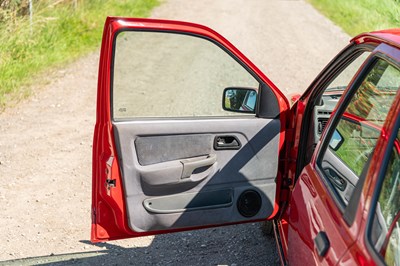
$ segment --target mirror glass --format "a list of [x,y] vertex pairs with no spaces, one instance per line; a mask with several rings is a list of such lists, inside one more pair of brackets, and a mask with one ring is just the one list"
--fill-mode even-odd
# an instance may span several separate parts
[[255,109],[257,100],[257,92],[255,89],[245,88],[227,88],[224,90],[223,109],[225,110],[234,112],[251,113],[255,113]]
[[343,138],[337,129],[336,128],[329,143],[330,148],[336,151],[340,146],[343,142]]

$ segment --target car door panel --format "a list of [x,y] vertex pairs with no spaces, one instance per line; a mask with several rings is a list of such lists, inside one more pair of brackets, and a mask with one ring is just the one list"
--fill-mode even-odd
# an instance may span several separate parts
[[[273,215],[276,189],[275,179],[278,168],[278,154],[280,123],[278,119],[240,118],[242,119],[202,119],[167,121],[163,120],[151,121],[113,122],[118,141],[118,147],[125,192],[125,199],[130,229],[139,232],[179,228],[188,224],[192,226],[208,225],[238,221],[245,221],[249,219],[240,213],[236,204],[243,191],[254,190],[260,195],[262,207],[251,219],[262,219]],[[234,136],[243,146],[238,150],[214,150],[214,139],[223,136]],[[191,162],[193,165],[185,173],[185,166]],[[242,126],[237,130],[237,124]]]
[[[323,264],[332,265],[336,264],[352,242],[349,232],[346,229],[347,224],[340,215],[340,211],[332,207],[331,200],[327,197],[321,197],[321,195],[327,195],[324,184],[317,174],[317,170],[308,164],[303,170],[298,179],[296,185],[296,189],[293,190],[291,208],[291,215],[289,223],[288,238],[289,251],[287,259],[294,265],[306,265]],[[328,248],[326,253],[321,256],[318,255],[318,249],[317,245],[318,235],[323,232],[328,242]],[[334,219],[327,219],[327,217],[339,217]]]
[[[285,134],[289,108],[288,101],[269,79],[229,42],[217,33],[204,26],[183,22],[161,20],[109,17],[105,24],[100,60],[96,120],[93,149],[92,240],[94,242],[187,230],[222,225],[271,219],[278,213],[282,171],[283,167],[280,163],[284,157]],[[246,88],[256,93],[251,112],[244,113],[228,112],[224,104],[233,109],[237,108],[235,87],[246,93]],[[224,88],[232,88],[229,98],[225,98]]]

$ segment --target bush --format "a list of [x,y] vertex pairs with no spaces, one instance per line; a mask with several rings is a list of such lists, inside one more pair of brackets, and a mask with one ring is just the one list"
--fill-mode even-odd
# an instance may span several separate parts
[[28,0],[0,0],[1,12],[0,17],[0,110],[4,108],[9,101],[17,100],[30,94],[28,87],[34,76],[50,68],[61,65],[100,47],[102,30],[106,16],[122,16],[143,17],[149,15],[150,10],[158,4],[158,0],[32,0],[33,10],[33,19],[30,21]]

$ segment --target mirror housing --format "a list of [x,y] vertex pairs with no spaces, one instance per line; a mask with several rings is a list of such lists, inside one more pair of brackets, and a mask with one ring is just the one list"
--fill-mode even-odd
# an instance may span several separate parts
[[256,89],[251,88],[229,87],[224,89],[223,95],[222,106],[224,110],[232,112],[246,113],[250,113],[255,114],[257,103],[258,94]]

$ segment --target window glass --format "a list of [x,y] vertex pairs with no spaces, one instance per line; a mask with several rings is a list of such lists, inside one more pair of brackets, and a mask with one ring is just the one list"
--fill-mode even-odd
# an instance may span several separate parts
[[349,104],[340,118],[334,130],[335,134],[331,134],[328,147],[325,151],[320,164],[328,180],[339,196],[340,199],[346,206],[350,198],[361,174],[375,146],[377,140],[381,133],[381,127],[384,122],[395,97],[400,84],[400,71],[387,62],[379,59],[374,65],[352,97]]
[[400,140],[399,138],[400,130],[398,136],[395,141],[391,156],[384,179],[377,204],[372,230],[371,238],[377,251],[381,254],[385,261],[389,265],[400,265],[400,204],[400,160],[399,156],[400,150]]
[[224,111],[221,104],[224,89],[228,87],[245,87],[258,89],[259,83],[246,69],[219,47],[206,39],[188,35],[168,33],[127,31],[119,33],[116,38],[113,74],[113,115],[115,120],[139,117],[179,117],[239,115],[241,114]]
[[315,128],[314,132],[315,140],[315,144],[318,142],[330,116],[337,104],[343,93],[362,64],[365,60],[370,54],[370,52],[363,52],[341,72],[338,76],[334,78],[326,88],[321,96],[314,109]]
[[345,90],[357,71],[360,67],[362,64],[370,54],[370,52],[364,52],[359,56],[350,64],[328,85],[326,91],[325,89],[325,93],[329,94],[329,92],[338,91],[343,91]]
[[[342,137],[341,142],[337,146],[336,150],[331,149],[334,154],[339,158],[358,176],[360,176],[364,166],[368,159],[368,157],[375,145],[376,140],[379,137],[380,131],[356,120],[345,116],[344,115],[337,126],[336,130]],[[334,141],[334,138],[331,138],[330,146],[331,148]]]
[[307,136],[306,154],[304,161],[304,165],[308,164],[311,160],[315,149],[330,118],[333,111],[336,107],[342,95],[347,88],[352,79],[370,54],[370,51],[357,51],[352,54],[353,60],[339,72],[339,74],[330,81],[325,87],[318,99],[317,97],[316,103],[313,107],[313,117],[312,124],[309,128]]

